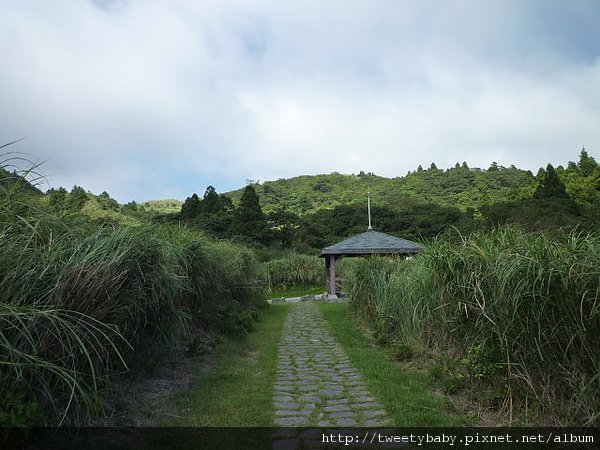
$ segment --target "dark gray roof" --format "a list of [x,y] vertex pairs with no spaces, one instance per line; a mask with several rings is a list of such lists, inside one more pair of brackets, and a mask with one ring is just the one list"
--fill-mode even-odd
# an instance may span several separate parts
[[339,243],[324,248],[321,252],[321,256],[328,255],[357,255],[380,254],[396,254],[417,253],[423,250],[422,246],[414,242],[372,230],[369,230],[365,232],[347,239]]

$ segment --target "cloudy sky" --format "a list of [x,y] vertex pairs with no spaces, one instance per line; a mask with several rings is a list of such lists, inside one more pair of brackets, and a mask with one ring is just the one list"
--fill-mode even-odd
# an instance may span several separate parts
[[78,184],[96,193],[106,190],[120,201],[186,197],[212,184],[221,192],[244,186],[247,179],[262,181],[305,174],[369,171],[386,176],[397,176],[433,161],[441,168],[465,160],[472,166],[488,167],[491,161],[535,170],[549,161],[557,165],[576,159],[582,145],[600,160],[600,3],[596,0],[510,1],[278,0],[0,0],[0,144],[25,136],[25,140],[10,148],[43,163],[49,186]]

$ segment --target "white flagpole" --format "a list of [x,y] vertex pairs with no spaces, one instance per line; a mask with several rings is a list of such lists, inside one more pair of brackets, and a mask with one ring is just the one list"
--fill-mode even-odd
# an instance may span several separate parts
[[368,192],[368,230],[372,230],[371,221],[371,215],[370,198],[370,192]]

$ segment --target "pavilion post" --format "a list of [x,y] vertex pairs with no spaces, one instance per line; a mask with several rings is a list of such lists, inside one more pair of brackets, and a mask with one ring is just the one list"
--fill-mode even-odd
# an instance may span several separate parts
[[326,280],[327,294],[334,295],[336,291],[336,261],[337,259],[335,255],[326,255]]

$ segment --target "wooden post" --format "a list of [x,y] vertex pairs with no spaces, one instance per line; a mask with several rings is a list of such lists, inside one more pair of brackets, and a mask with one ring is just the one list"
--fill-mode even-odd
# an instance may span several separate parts
[[333,295],[336,293],[336,262],[337,258],[333,254],[327,257],[329,263],[327,269],[328,269],[327,274],[327,288],[328,294]]
[[327,293],[329,293],[330,281],[330,260],[331,256],[330,255],[326,255],[325,258],[325,262],[326,288]]

